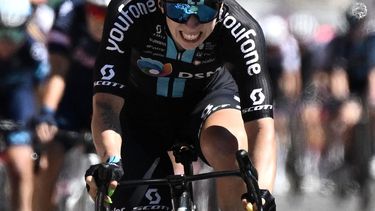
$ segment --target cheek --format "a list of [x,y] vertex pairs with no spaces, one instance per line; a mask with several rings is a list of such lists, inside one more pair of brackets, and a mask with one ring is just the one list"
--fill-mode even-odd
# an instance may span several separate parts
[[173,21],[171,21],[171,20],[167,18],[166,20],[168,20],[166,22],[168,27],[171,32],[175,31],[177,28],[178,24]]
[[170,32],[175,39],[178,34],[178,30],[179,32],[178,28],[179,24],[175,22],[170,20],[167,17],[167,25]]
[[213,31],[215,27],[216,23],[216,21],[212,21],[214,22],[208,23],[207,24],[205,27],[205,29],[206,33],[211,34]]

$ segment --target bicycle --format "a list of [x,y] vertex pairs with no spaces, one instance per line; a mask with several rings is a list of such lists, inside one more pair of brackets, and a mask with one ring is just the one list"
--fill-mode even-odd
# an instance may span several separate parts
[[[63,165],[57,180],[56,187],[55,201],[57,202],[57,209],[65,211],[92,210],[94,207],[94,203],[92,203],[86,191],[84,178],[83,180],[84,170],[89,166],[98,163],[99,159],[95,153],[90,132],[78,132],[59,129],[55,137],[57,139],[64,140],[64,142],[71,146],[65,153]],[[9,205],[7,204],[9,197],[9,181],[7,176],[8,172],[5,166],[7,162],[6,158],[2,156],[4,151],[6,150],[5,138],[6,134],[19,129],[20,125],[12,120],[0,119],[0,199],[5,203],[0,203],[0,210],[9,210]],[[36,140],[35,131],[31,130],[31,133],[33,141],[32,146],[34,151],[31,156],[34,161],[34,166],[35,174],[37,174],[40,169],[40,159],[43,153],[47,150],[45,145],[40,144],[40,142]]]
[[[154,179],[141,179],[137,180],[121,181],[118,185],[126,187],[133,187],[143,185],[168,185],[170,189],[172,204],[172,210],[179,211],[196,211],[196,206],[194,202],[192,182],[195,181],[215,178],[232,176],[241,177],[246,184],[247,192],[242,196],[249,202],[246,208],[249,211],[263,211],[261,195],[257,180],[258,180],[258,175],[249,158],[248,153],[244,150],[237,151],[236,158],[239,165],[239,170],[221,171],[216,171],[207,173],[193,174],[193,167],[192,162],[197,160],[198,157],[191,145],[183,145],[174,146],[172,149],[177,163],[181,163],[183,165],[185,174],[181,175],[169,175],[164,178]],[[99,187],[97,195],[95,199],[95,211],[109,211],[110,207],[104,200],[107,188],[104,182]],[[108,175],[104,172],[98,174],[99,180],[102,181],[108,181]]]
[[[87,131],[78,132],[59,129],[54,139],[57,141],[62,140],[67,147],[65,150],[63,157],[63,161],[55,186],[54,200],[56,204],[56,210],[67,211],[71,211],[92,210],[94,206],[87,193],[85,183],[83,177],[85,169],[91,165],[96,164],[100,161],[94,151],[94,146],[93,146],[91,133]],[[40,145],[37,152],[38,156],[39,159],[45,151],[48,150],[45,145]],[[36,166],[38,166],[38,162],[36,162]]]

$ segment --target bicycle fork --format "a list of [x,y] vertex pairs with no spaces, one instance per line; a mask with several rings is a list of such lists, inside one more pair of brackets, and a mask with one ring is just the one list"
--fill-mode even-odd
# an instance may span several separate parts
[[179,185],[174,185],[170,186],[172,195],[172,206],[174,211],[194,211],[196,210],[196,206],[192,203],[193,199],[192,198],[191,191],[187,190],[191,184],[189,181],[186,185],[186,183],[183,183]]
[[[172,206],[175,211],[196,211],[196,205],[192,202],[194,202],[192,188],[192,183],[185,180],[183,176],[179,177],[173,177],[172,185],[170,185],[172,197]],[[180,145],[174,146],[174,155],[177,163],[181,163],[184,168],[184,174],[188,176],[193,175],[193,166],[192,162],[197,160],[198,156],[192,149],[193,147],[189,145]]]

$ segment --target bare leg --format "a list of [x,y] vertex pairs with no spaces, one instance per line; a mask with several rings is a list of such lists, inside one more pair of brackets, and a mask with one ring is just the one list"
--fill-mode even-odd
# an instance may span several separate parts
[[12,146],[8,148],[7,153],[9,171],[10,175],[11,189],[11,204],[12,210],[17,211],[31,211],[32,209],[33,180],[33,162],[32,155],[33,151],[31,147],[27,145],[20,146]]
[[60,170],[63,164],[64,158],[64,151],[62,147],[59,143],[53,142],[49,144],[49,145],[45,152],[45,153],[41,159],[42,164],[40,169],[35,177],[35,189],[33,201],[33,211],[45,211],[56,210],[56,205],[54,201],[55,190],[56,184]]
[[[233,109],[222,109],[210,115],[204,124],[202,129],[200,142],[202,151],[205,157],[209,163],[214,169],[216,171],[237,169],[238,167],[235,157],[235,154],[238,149],[243,149],[248,150],[247,137],[240,111]],[[239,178],[221,178],[217,180],[217,185],[219,205],[222,211],[239,211],[244,209],[241,203],[241,195],[246,192],[244,182]]]

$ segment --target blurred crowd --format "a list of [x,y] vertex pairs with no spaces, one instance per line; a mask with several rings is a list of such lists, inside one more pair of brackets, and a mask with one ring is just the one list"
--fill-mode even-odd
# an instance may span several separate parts
[[[93,146],[88,147],[81,136],[90,131],[92,87],[92,74],[95,61],[95,57],[101,38],[108,0],[0,0],[0,120],[10,120],[15,123],[15,127],[9,130],[5,127],[0,132],[1,140],[1,163],[5,164],[7,170],[10,187],[6,191],[10,200],[1,199],[0,210],[31,211],[70,210],[69,207],[77,201],[73,196],[80,196],[86,192],[83,174],[91,164],[83,162],[88,156],[82,154],[92,152]],[[73,157],[69,167],[71,172],[65,172],[65,177],[74,175],[76,180],[60,179],[64,166],[67,154],[71,151],[79,149],[81,157]],[[4,192],[4,186],[0,192]],[[85,210],[81,208],[76,210]]]
[[[342,14],[343,28],[321,22],[312,14],[301,12],[286,15],[272,14],[257,18],[263,29],[266,40],[269,71],[274,90],[275,108],[275,123],[279,148],[279,171],[277,175],[275,193],[280,194],[288,192],[299,193],[311,191],[331,191],[343,197],[354,191],[361,194],[363,209],[367,206],[371,197],[370,183],[375,177],[374,147],[375,111],[375,32],[374,21],[368,17],[366,5],[354,2]],[[54,145],[52,140],[57,128],[78,131],[89,130],[90,100],[91,92],[87,90],[91,83],[90,71],[93,67],[95,50],[100,39],[105,9],[108,0],[0,0],[0,119],[11,119],[22,125],[17,131],[7,135],[5,151],[11,177],[11,210],[31,211],[34,205],[34,210],[54,210],[54,188],[62,162],[63,154],[74,145],[69,143]],[[34,172],[34,160],[30,156],[34,151],[30,129],[30,121],[38,130],[37,138],[43,143],[42,147],[49,152],[37,173]],[[33,198],[39,203],[32,205]],[[104,2],[96,8],[95,3]],[[86,121],[81,122],[73,118],[79,118]]]
[[268,61],[271,80],[274,86],[275,102],[275,123],[279,147],[279,170],[276,187],[278,193],[292,192],[297,194],[306,192],[317,191],[334,193],[341,197],[356,193],[360,194],[362,208],[367,209],[371,198],[370,184],[374,178],[374,165],[375,87],[375,39],[374,22],[369,17],[366,4],[354,2],[342,14],[343,26],[336,26],[319,22],[318,18],[306,12],[297,12],[285,16],[273,14],[260,18],[260,23],[263,28],[268,47]]

